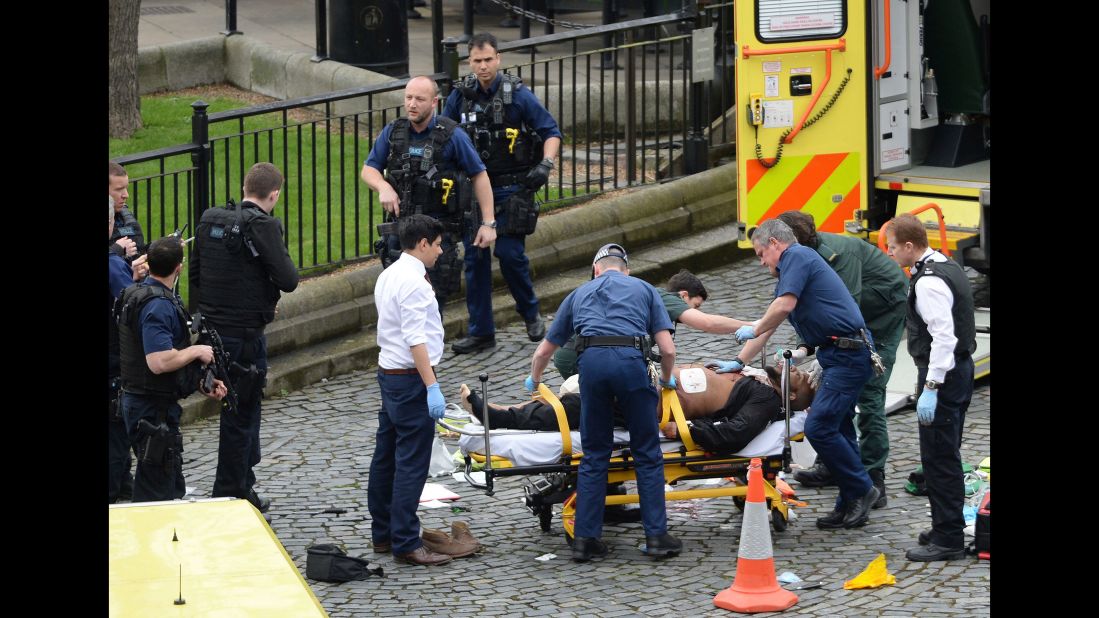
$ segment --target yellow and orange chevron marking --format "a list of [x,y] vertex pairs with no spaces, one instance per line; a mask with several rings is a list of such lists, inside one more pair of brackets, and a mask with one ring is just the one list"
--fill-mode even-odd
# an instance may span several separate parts
[[842,233],[844,221],[853,217],[853,212],[860,207],[860,160],[858,152],[783,157],[779,165],[768,170],[754,159],[746,161],[747,223],[751,228],[788,210],[800,210],[813,217],[820,231]]

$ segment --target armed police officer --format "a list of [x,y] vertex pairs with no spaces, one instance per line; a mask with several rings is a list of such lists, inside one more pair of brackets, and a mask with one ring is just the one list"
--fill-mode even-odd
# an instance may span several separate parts
[[131,261],[146,250],[143,232],[140,224],[127,206],[128,194],[128,174],[122,166],[113,162],[109,162],[109,197],[113,200],[115,212],[113,230],[109,237],[109,245],[112,251],[121,257]]
[[[148,248],[149,277],[143,282],[126,288],[119,301],[118,319],[122,393],[120,405],[127,431],[138,459],[133,492],[133,502],[180,499],[185,495],[185,487],[182,466],[182,437],[179,430],[181,409],[177,401],[200,388],[201,366],[213,362],[213,349],[206,345],[191,345],[188,325],[190,318],[173,289],[182,269],[183,247],[178,237],[170,236],[153,242]],[[226,386],[216,378],[207,396],[220,400],[226,393]]]
[[[134,283],[143,279],[148,272],[147,255],[139,256],[130,265],[114,251],[108,250],[109,263],[108,328],[109,337],[108,354],[108,455],[109,503],[131,499],[133,494],[133,477],[130,471],[132,464],[130,453],[130,442],[119,404],[120,374],[120,356],[117,323],[114,314],[115,303],[125,289]],[[109,197],[109,237],[113,234],[115,217],[114,199]]]
[[[458,123],[435,114],[439,89],[433,80],[425,76],[416,76],[406,84],[404,95],[406,117],[399,118],[382,129],[362,169],[361,177],[379,196],[380,202],[392,222],[378,226],[383,238],[378,252],[385,268],[400,258],[401,250],[395,222],[411,214],[425,214],[439,220],[445,227],[442,245],[443,253],[428,273],[440,307],[460,288],[462,270],[456,248],[466,220],[480,220],[469,233],[474,235],[473,246],[487,249],[496,238],[492,190],[485,168],[465,133],[456,129]],[[475,195],[481,216],[471,217],[472,199]]]
[[223,409],[220,415],[218,462],[212,496],[248,499],[262,513],[270,507],[270,500],[259,496],[254,487],[256,480],[253,468],[260,460],[261,403],[268,370],[265,326],[274,319],[276,306],[282,292],[290,292],[297,288],[299,276],[284,244],[282,223],[271,215],[283,187],[283,175],[272,163],[262,162],[254,164],[244,178],[242,203],[207,209],[201,217],[196,233],[189,271],[190,281],[197,293],[199,311],[209,326],[217,332],[229,357],[229,376],[236,398],[235,410]]
[[646,540],[645,553],[651,556],[672,556],[680,553],[683,544],[668,532],[664,495],[663,458],[656,415],[659,396],[650,380],[646,356],[654,339],[661,352],[661,387],[676,389],[674,374],[675,348],[671,335],[673,325],[657,291],[645,281],[629,276],[628,258],[623,247],[610,243],[599,249],[593,260],[593,279],[566,296],[548,333],[535,352],[524,386],[531,392],[536,388],[554,351],[575,334],[579,356],[581,407],[580,429],[584,452],[578,473],[576,524],[572,558],[580,563],[608,553],[601,536],[613,433],[612,405],[616,400],[629,426],[631,454],[635,458],[639,501]]
[[496,39],[492,34],[482,33],[470,38],[468,60],[472,73],[456,84],[446,102],[442,115],[461,122],[487,168],[496,207],[496,244],[492,254],[486,246],[471,249],[469,237],[465,239],[465,271],[469,320],[468,336],[451,346],[455,353],[462,354],[493,347],[495,343],[495,328],[491,303],[492,289],[491,263],[493,253],[499,260],[501,273],[515,302],[515,310],[524,318],[529,339],[536,342],[543,338],[545,330],[530,274],[529,261],[525,253],[525,236],[534,232],[538,211],[533,194],[547,182],[560,146],[562,135],[554,119],[518,77],[498,71],[501,60]]

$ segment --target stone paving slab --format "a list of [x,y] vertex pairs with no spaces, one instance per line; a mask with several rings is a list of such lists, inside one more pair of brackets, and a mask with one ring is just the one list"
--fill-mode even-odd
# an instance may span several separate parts
[[[433,479],[462,496],[456,504],[469,510],[456,515],[449,509],[420,509],[422,525],[439,529],[460,518],[470,522],[473,533],[486,547],[483,553],[434,568],[397,565],[388,554],[377,558],[387,577],[343,584],[309,583],[331,616],[650,616],[655,615],[724,616],[729,612],[712,607],[713,596],[733,583],[742,517],[729,498],[668,502],[669,528],[686,543],[682,555],[656,563],[637,552],[644,535],[640,523],[605,525],[604,534],[612,553],[604,560],[581,565],[571,562],[557,511],[551,533],[542,534],[537,519],[523,506],[523,478],[499,478],[492,498],[449,477]],[[919,532],[931,525],[927,500],[902,490],[908,474],[919,462],[916,418],[911,408],[888,418],[892,448],[886,471],[889,507],[872,512],[871,524],[856,530],[821,531],[812,522],[832,509],[836,488],[799,489],[798,495],[809,507],[799,508],[787,531],[773,534],[776,572],[792,571],[803,579],[823,581],[823,588],[798,592],[801,600],[787,613],[816,616],[851,615],[990,615],[990,567],[988,561],[908,563],[903,556]],[[273,529],[304,575],[306,547],[315,543],[343,543],[350,554],[372,558],[366,488],[380,398],[373,371],[360,371],[264,401],[263,460],[256,468],[259,492],[272,498]],[[476,384],[479,372],[489,372],[490,400],[512,402],[523,399],[522,385],[534,348],[519,325],[499,330],[496,349],[462,357],[446,352],[438,372],[445,396],[455,401],[459,383]],[[774,281],[754,260],[744,260],[699,274],[711,295],[703,310],[749,319],[758,318],[770,300]],[[186,480],[196,497],[209,497],[216,464],[217,420],[209,419],[184,427]],[[975,464],[990,453],[990,378],[978,384],[967,419],[962,458]],[[680,363],[732,357],[738,348],[732,338],[709,335],[681,326],[676,337]],[[871,590],[843,591],[843,582],[856,576],[879,553],[884,553],[898,584]],[[778,330],[776,345],[793,344],[794,332],[786,323]],[[551,365],[545,380],[555,388],[561,381]],[[348,510],[342,515],[322,514],[330,506]],[[558,556],[545,562],[534,559],[549,552]],[[456,440],[446,440],[449,450],[456,450]]]

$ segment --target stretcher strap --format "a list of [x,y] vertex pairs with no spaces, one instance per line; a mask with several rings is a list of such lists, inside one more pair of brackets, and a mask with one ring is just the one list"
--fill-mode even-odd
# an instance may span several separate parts
[[562,458],[567,459],[571,459],[572,455],[571,432],[563,405],[551,389],[547,387],[545,383],[540,383],[538,387],[538,394],[543,400],[551,405],[555,413],[561,434],[562,440]]
[[688,451],[696,450],[697,447],[692,438],[676,391],[668,389],[661,389],[662,395],[662,403],[663,413],[662,418],[668,418],[669,411],[675,420],[680,440]]

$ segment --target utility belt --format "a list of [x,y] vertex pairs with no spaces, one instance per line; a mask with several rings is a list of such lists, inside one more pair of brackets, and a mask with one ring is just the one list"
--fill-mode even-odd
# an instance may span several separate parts
[[854,336],[833,336],[827,337],[820,347],[834,347],[842,349],[860,349],[866,346],[866,344],[858,333],[854,333]]
[[491,186],[495,188],[497,187],[515,185],[523,185],[530,170],[517,172],[492,175],[490,172],[489,177]]
[[652,344],[651,339],[647,336],[578,336],[575,338],[576,344],[576,354],[582,354],[588,347],[627,347],[639,350],[646,359]]

